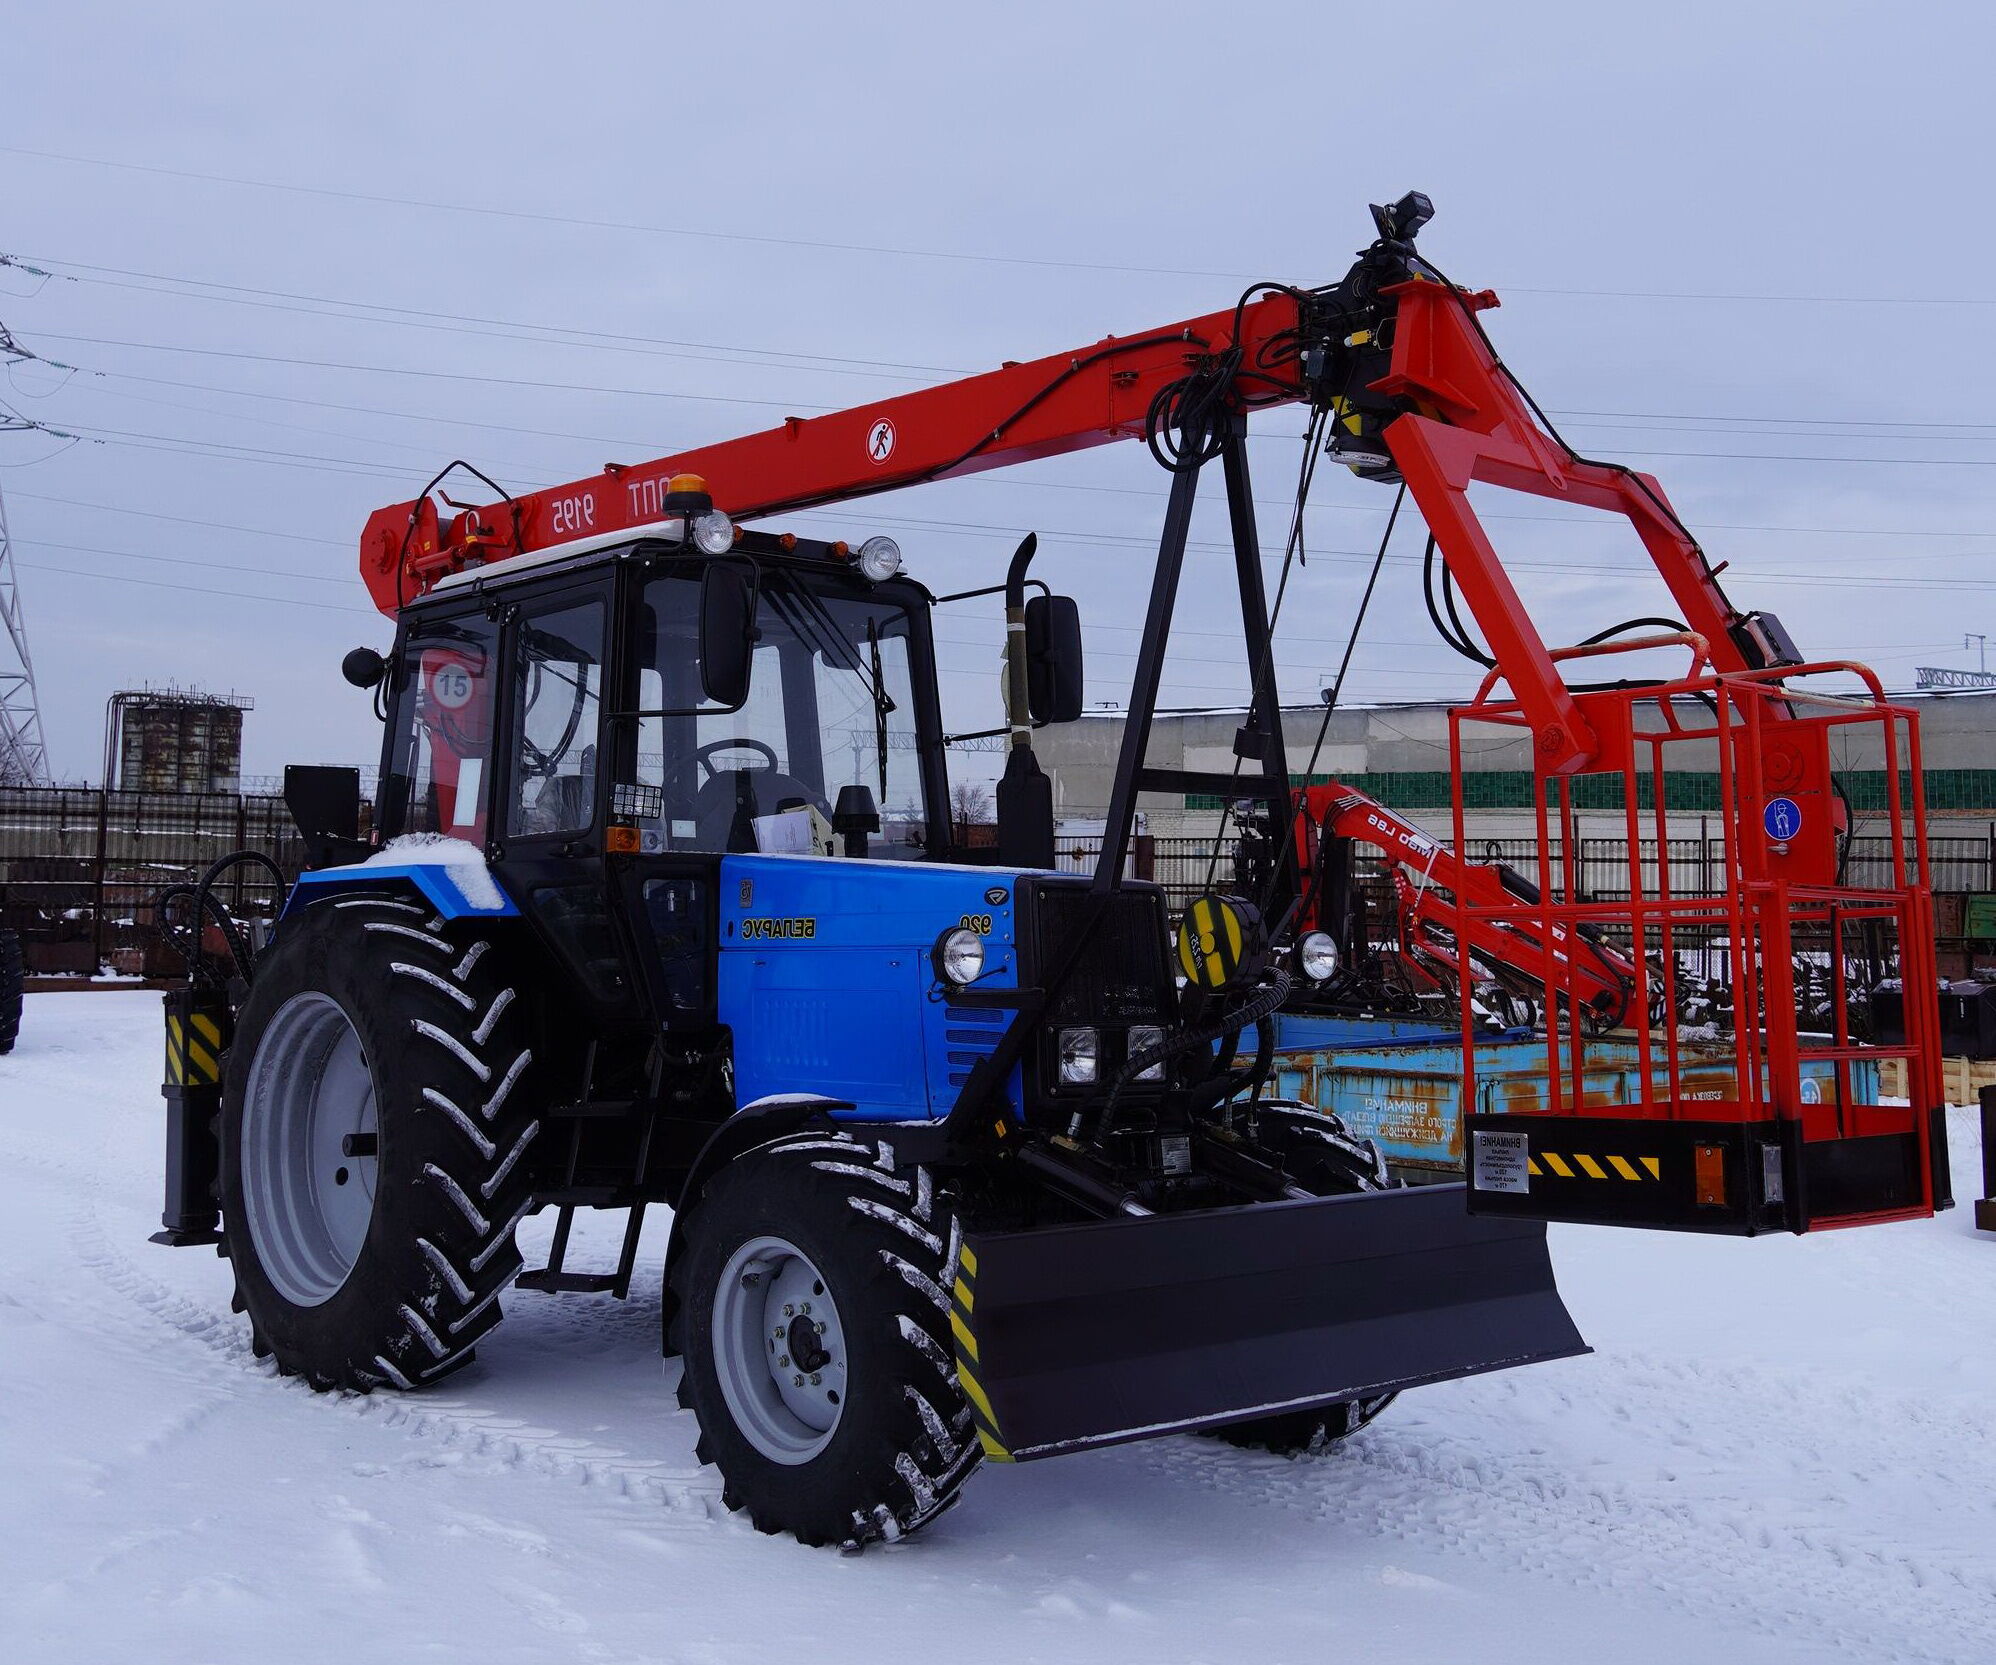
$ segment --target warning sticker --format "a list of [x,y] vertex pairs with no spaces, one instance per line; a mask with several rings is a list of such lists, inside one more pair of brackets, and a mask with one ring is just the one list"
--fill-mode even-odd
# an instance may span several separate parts
[[873,463],[882,464],[888,461],[894,451],[897,435],[894,423],[886,418],[881,418],[870,427],[866,440],[868,456]]
[[1473,1136],[1472,1187],[1483,1191],[1522,1194],[1529,1192],[1528,1153],[1527,1134],[1518,1133],[1476,1131]]

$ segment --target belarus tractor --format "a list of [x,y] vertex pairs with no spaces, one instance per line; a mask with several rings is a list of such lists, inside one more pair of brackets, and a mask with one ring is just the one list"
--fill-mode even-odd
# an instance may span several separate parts
[[[1349,1437],[1406,1388],[1586,1351],[1554,1287],[1542,1221],[1601,1212],[1536,1179],[1535,1140],[1642,1137],[1654,1224],[1742,1232],[1924,1213],[1935,1204],[1926,1097],[1860,1125],[1805,1118],[1791,1074],[1796,1037],[1769,982],[1769,1053],[1728,1104],[1645,1102],[1482,1127],[1470,1185],[1394,1188],[1375,1149],[1311,1105],[1272,1098],[1257,1028],[1291,993],[1299,923],[1240,894],[1202,895],[1174,924],[1160,888],[1124,876],[1140,796],[1216,792],[1290,803],[1244,434],[1251,410],[1298,403],[1330,459],[1414,495],[1520,702],[1485,714],[1528,725],[1548,781],[1631,762],[1632,706],[1566,689],[1465,503],[1471,477],[1633,513],[1691,622],[1696,696],[1794,751],[1782,795],[1815,805],[1826,734],[1775,621],[1733,611],[1652,482],[1573,458],[1533,422],[1476,321],[1493,299],[1453,287],[1413,250],[1426,199],[1374,210],[1379,236],[1342,281],[1317,289],[1259,284],[1222,312],[537,492],[438,511],[444,480],[371,518],[361,540],[362,577],[396,629],[392,652],[348,655],[347,680],[372,691],[386,731],[372,827],[363,839],[352,772],[292,770],[287,794],[310,855],[264,948],[168,997],[168,1243],[217,1243],[260,1355],[323,1390],[417,1390],[465,1366],[515,1290],[628,1295],[647,1206],[671,1208],[660,1335],[727,1501],[765,1530],[849,1546],[911,1532],[951,1503],[975,1466],[1195,1430],[1292,1453]],[[1032,731],[1081,710],[1078,610],[1033,579],[1028,537],[1004,580],[1007,752],[996,850],[965,848],[953,830],[928,593],[885,536],[831,543],[743,523],[1123,438],[1143,438],[1167,471],[1169,498],[1102,851],[1092,875],[1055,872],[1051,786],[1033,758]],[[1154,769],[1145,756],[1198,483],[1210,462],[1225,474],[1251,700],[1233,775]],[[1890,896],[1834,892],[1833,875],[1792,867],[1808,906],[1892,912],[1917,962],[1920,870]],[[628,1210],[619,1265],[581,1272],[566,1259],[574,1209]],[[1492,906],[1539,911],[1512,935],[1543,946],[1580,923],[1551,892]],[[1780,924],[1760,870],[1742,888],[1741,943]],[[547,1265],[523,1269],[517,1226],[556,1210]],[[1741,804],[1759,815],[1763,750],[1736,763]]]

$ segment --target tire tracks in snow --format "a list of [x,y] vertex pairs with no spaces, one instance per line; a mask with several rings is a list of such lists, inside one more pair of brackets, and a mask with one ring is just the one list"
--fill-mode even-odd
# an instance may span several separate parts
[[[1466,1555],[1547,1581],[1645,1597],[1698,1616],[1867,1661],[1966,1662],[1986,1657],[1986,1627],[1996,1607],[1996,1558],[1959,1549],[1924,1552],[1863,1531],[1862,1491],[1875,1475],[1931,1499],[1936,1516],[1996,1515],[1996,1434],[1983,1433],[1960,1466],[1962,1425],[1941,1408],[1807,1375],[1640,1354],[1598,1355],[1552,1382],[1537,1374],[1494,1379],[1495,1403],[1459,1396],[1394,1427],[1390,1416],[1331,1457],[1293,1460],[1243,1453],[1189,1437],[1133,1447],[1113,1460],[1134,1461],[1165,1480],[1338,1525],[1360,1538],[1403,1541],[1447,1556]],[[15,1148],[7,1154],[77,1187],[72,1248],[104,1286],[173,1332],[326,1414],[354,1415],[446,1449],[660,1508],[666,1527],[712,1527],[728,1520],[712,1470],[694,1475],[443,1393],[318,1394],[253,1357],[244,1320],[196,1302],[146,1271],[107,1233],[97,1204],[115,1165],[90,1166],[68,1150]],[[1589,1417],[1609,1432],[1606,1459],[1598,1429],[1566,1443],[1556,1425]],[[1933,1456],[1943,1428],[1952,1467]],[[1844,1431],[1824,1448],[1810,1442],[1824,1430]]]
[[[200,1304],[144,1270],[117,1246],[100,1217],[92,1171],[77,1163],[60,1160],[46,1165],[81,1190],[70,1218],[74,1255],[99,1281],[171,1331],[226,1361],[245,1376],[300,1397],[301,1403],[392,1428],[460,1454],[497,1460],[509,1468],[580,1483],[612,1495],[660,1508],[668,1526],[713,1525],[729,1517],[720,1502],[719,1476],[678,1474],[667,1460],[639,1458],[592,1440],[526,1424],[522,1418],[433,1390],[413,1394],[332,1392],[322,1394],[253,1355],[247,1320]],[[668,1389],[661,1383],[661,1404],[669,1402]]]
[[[1346,1449],[1320,1458],[1243,1457],[1181,1442],[1145,1449],[1139,1459],[1165,1474],[1335,1523],[1352,1531],[1505,1565],[1561,1583],[1645,1594],[1683,1611],[1865,1660],[1986,1662],[1990,1615],[1996,1612],[1996,1558],[1961,1551],[1920,1553],[1863,1531],[1862,1491],[1872,1473],[1931,1495],[1937,1513],[1990,1514],[1996,1473],[1961,1474],[1941,1466],[1917,1436],[1923,1418],[1856,1388],[1819,1386],[1766,1372],[1636,1356],[1594,1357],[1598,1380],[1584,1385],[1508,1382],[1499,1407],[1476,1410],[1453,1429],[1431,1415],[1409,1429],[1376,1424]],[[1605,1415],[1630,1443],[1610,1473],[1549,1437],[1528,1445],[1508,1409],[1542,1419]],[[1856,1471],[1808,1443],[1812,1431],[1844,1427],[1866,1454]],[[1692,1418],[1719,1405],[1724,1415],[1701,1427]],[[1666,1431],[1661,1446],[1640,1439],[1644,1427]],[[1655,1466],[1655,1480],[1630,1477],[1631,1466]],[[1750,1491],[1756,1482],[1783,1488],[1780,1495]]]

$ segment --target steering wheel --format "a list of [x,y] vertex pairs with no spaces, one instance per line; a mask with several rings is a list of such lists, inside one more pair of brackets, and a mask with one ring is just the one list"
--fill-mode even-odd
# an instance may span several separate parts
[[765,766],[768,771],[781,773],[780,759],[774,749],[766,743],[750,737],[734,737],[714,741],[698,747],[690,757],[681,761],[670,774],[675,775],[696,764],[706,771],[702,786],[723,772],[712,761],[715,754],[730,750],[746,750],[758,753],[767,760]]
[[[792,797],[805,799],[829,819],[832,808],[824,796],[801,780],[784,772],[774,749],[762,741],[748,737],[732,737],[704,744],[667,771],[662,784],[668,788],[683,772],[697,764],[705,772],[691,805],[701,848],[726,848],[741,842],[736,826],[738,798],[743,776],[757,777],[750,790],[756,814],[772,813],[781,800]],[[730,750],[749,750],[767,759],[765,764],[749,770],[731,770],[715,766],[714,755]],[[741,847],[753,850],[752,842]]]

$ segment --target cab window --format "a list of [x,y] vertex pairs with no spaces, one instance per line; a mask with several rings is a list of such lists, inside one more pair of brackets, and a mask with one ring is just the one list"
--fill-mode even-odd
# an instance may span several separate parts
[[867,785],[883,817],[869,850],[875,858],[918,858],[923,852],[922,774],[910,660],[910,623],[904,608],[867,597],[817,593],[788,571],[764,570],[748,700],[732,713],[700,705],[697,578],[683,573],[657,578],[646,585],[640,617],[640,709],[657,714],[639,718],[638,779],[656,792],[657,815],[641,829],[647,850],[754,851],[756,818],[805,803],[829,819],[842,786]]
[[581,832],[594,822],[606,609],[599,600],[523,614],[517,627],[514,647],[516,703],[508,833],[513,836],[532,837]]
[[407,833],[434,833],[481,845],[485,842],[496,679],[496,630],[490,619],[477,615],[458,619],[425,621],[415,626],[404,644],[396,673],[395,740],[383,793],[384,832],[391,837]]

